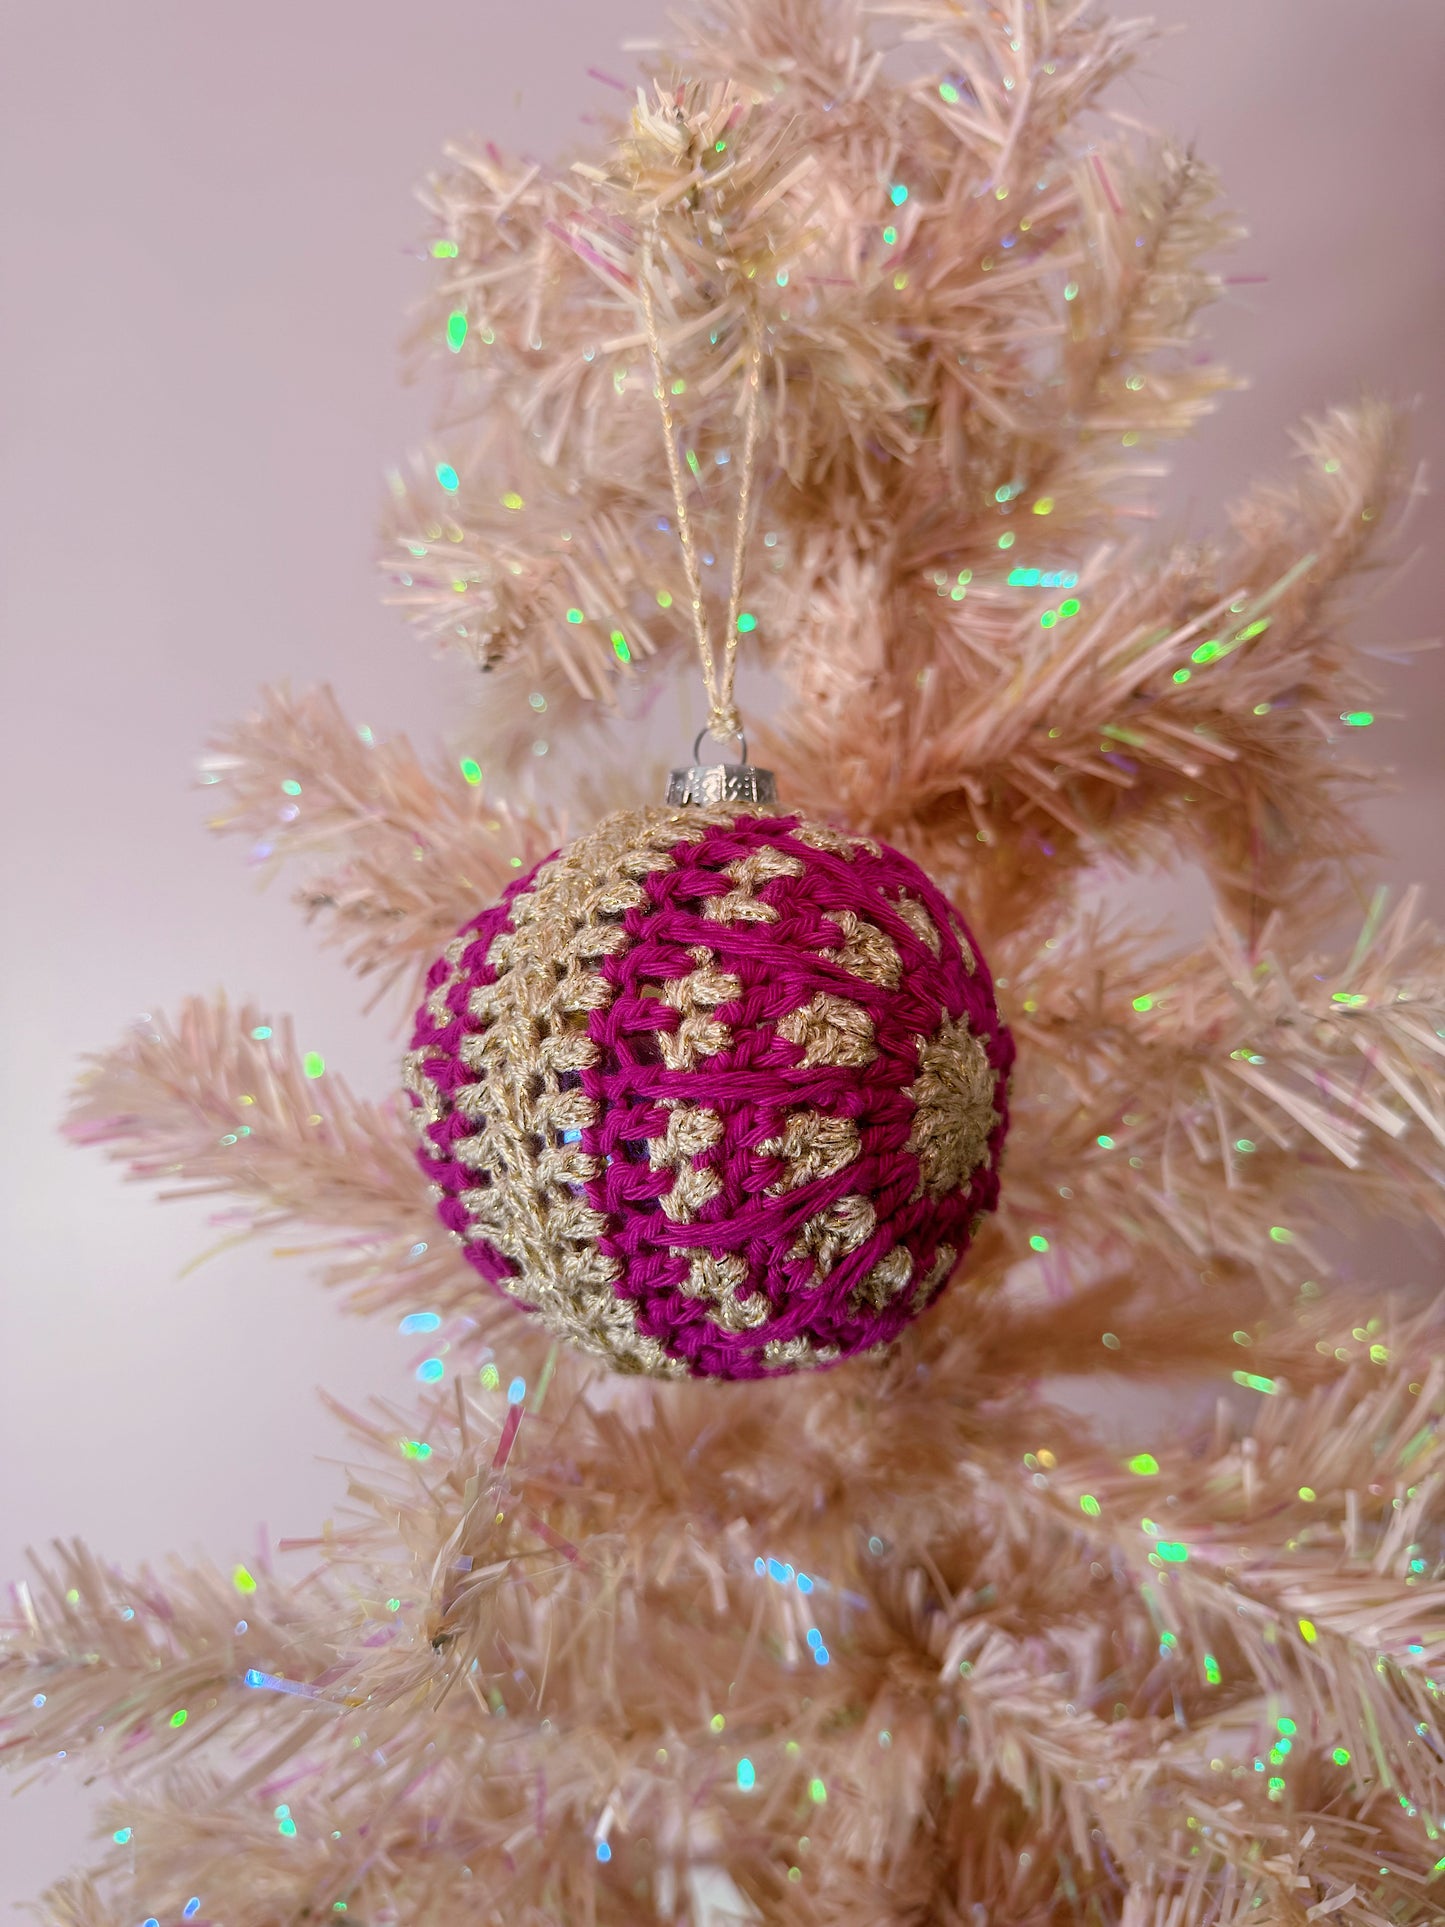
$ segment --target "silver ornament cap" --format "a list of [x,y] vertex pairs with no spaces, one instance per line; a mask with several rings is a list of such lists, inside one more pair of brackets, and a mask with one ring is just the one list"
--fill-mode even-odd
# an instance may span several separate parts
[[740,730],[734,738],[712,740],[737,740],[741,753],[739,761],[707,764],[700,760],[702,743],[712,733],[704,728],[695,740],[692,765],[671,770],[665,801],[671,805],[714,805],[733,802],[769,804],[777,802],[777,787],[774,773],[748,764],[746,738]]

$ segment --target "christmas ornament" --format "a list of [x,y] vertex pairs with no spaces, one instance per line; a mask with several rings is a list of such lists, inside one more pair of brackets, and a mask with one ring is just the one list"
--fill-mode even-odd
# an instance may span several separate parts
[[[772,776],[747,764],[737,762],[674,770],[667,806],[619,812],[541,863],[459,933],[430,972],[405,1073],[421,1125],[420,1161],[437,1194],[439,1214],[477,1270],[549,1326],[625,1371],[738,1379],[820,1365],[889,1343],[942,1289],[997,1196],[1012,1042],[998,1015],[988,971],[959,915],[913,861],[893,850],[778,808]],[[729,621],[720,673],[711,643],[650,291],[650,248],[644,247],[640,283],[709,708],[708,735],[741,736],[733,692],[743,554],[756,435],[761,339],[754,325]]]

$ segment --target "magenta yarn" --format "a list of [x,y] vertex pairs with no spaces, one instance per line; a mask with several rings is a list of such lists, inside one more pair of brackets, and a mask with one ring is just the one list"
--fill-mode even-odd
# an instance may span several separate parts
[[[827,1363],[887,1344],[942,1290],[997,1196],[1013,1044],[997,1010],[988,969],[956,911],[915,863],[894,850],[783,814],[660,810],[627,814],[542,862],[467,926],[431,971],[409,1058],[409,1082],[422,1113],[419,1158],[446,1224],[482,1277],[624,1369],[738,1379]],[[561,954],[535,955],[539,932]]]

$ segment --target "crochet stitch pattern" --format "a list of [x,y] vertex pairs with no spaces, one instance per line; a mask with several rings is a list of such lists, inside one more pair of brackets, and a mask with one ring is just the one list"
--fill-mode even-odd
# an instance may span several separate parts
[[886,1346],[943,1288],[997,1195],[1013,1043],[996,1010],[990,978],[961,919],[917,865],[893,850],[786,814],[734,806],[623,811],[540,864],[458,934],[431,970],[405,1070],[421,1133],[419,1156],[442,1218],[478,1272],[560,1333],[625,1371],[738,1379],[772,1375]]

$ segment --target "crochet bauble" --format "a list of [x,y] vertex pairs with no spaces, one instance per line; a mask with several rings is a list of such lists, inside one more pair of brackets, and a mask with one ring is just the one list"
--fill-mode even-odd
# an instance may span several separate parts
[[440,1216],[477,1272],[562,1335],[626,1372],[739,1379],[779,1374],[887,1346],[942,1290],[997,1196],[1013,1044],[998,1014],[988,971],[959,915],[918,866],[894,850],[784,812],[731,805],[622,811],[540,863],[457,935],[431,970],[405,1071]]

